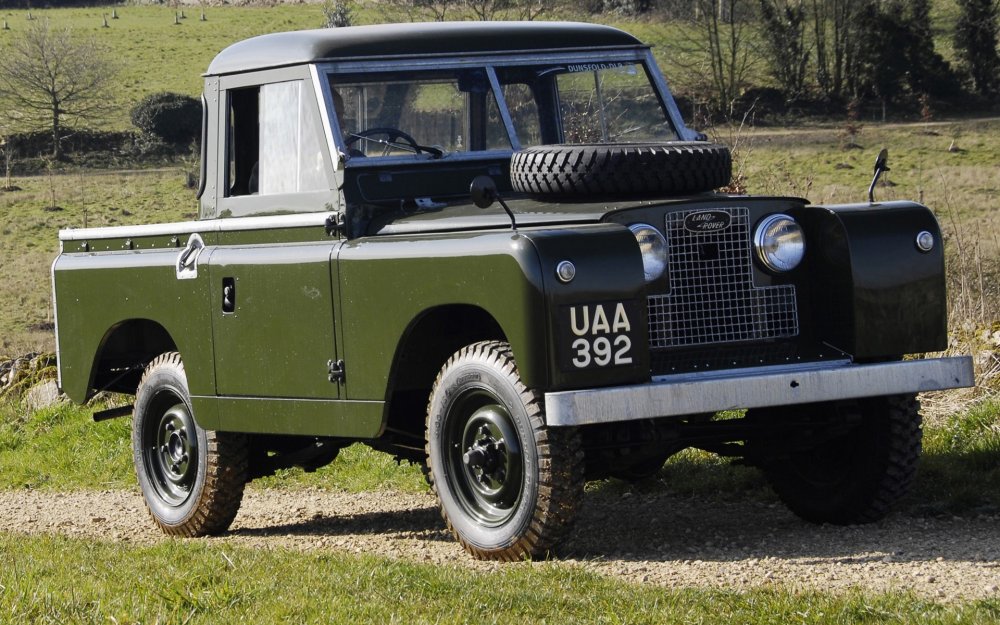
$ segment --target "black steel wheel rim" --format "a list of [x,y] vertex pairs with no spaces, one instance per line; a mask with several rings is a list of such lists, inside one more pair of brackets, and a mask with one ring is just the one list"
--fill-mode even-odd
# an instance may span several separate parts
[[857,442],[853,436],[845,436],[825,443],[821,446],[811,450],[794,454],[791,459],[794,469],[800,478],[811,487],[818,489],[830,489],[838,487],[852,478],[850,468],[854,466],[857,449]]
[[196,426],[186,406],[182,403],[177,403],[170,406],[157,418],[150,419],[144,430],[143,458],[148,476],[157,496],[164,502],[172,506],[178,506],[184,503],[190,495],[197,477],[199,452]]
[[478,523],[490,527],[502,526],[514,515],[522,498],[524,488],[524,459],[516,426],[508,410],[498,398],[484,389],[476,389],[463,394],[451,405],[445,430],[445,462],[450,485],[464,511]]

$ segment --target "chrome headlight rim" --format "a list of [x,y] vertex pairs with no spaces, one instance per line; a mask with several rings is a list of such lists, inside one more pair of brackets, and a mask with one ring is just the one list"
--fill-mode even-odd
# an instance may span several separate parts
[[804,257],[805,251],[805,238],[801,226],[791,216],[781,213],[777,213],[765,217],[756,227],[753,240],[756,256],[760,263],[769,271],[775,273],[786,273],[792,271],[800,265]]
[[667,244],[666,239],[662,232],[650,224],[639,222],[628,225],[639,246],[643,262],[644,279],[648,284],[653,283],[661,279],[667,271]]

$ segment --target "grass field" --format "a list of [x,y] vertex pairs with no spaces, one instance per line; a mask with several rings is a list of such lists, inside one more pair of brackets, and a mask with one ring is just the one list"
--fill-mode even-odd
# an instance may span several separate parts
[[[186,18],[174,26],[175,10],[165,5],[117,6],[118,20],[110,19],[112,7],[97,7],[62,9],[32,9],[32,18],[47,20],[54,26],[71,28],[75,31],[94,37],[110,51],[112,57],[120,66],[120,86],[116,93],[124,113],[108,121],[116,128],[130,128],[126,108],[152,92],[172,91],[194,96],[201,94],[203,73],[214,56],[225,47],[242,39],[270,32],[320,27],[322,20],[322,7],[318,4],[245,7],[207,7],[205,21],[200,21],[200,9],[196,6],[184,7]],[[11,30],[0,32],[0,48],[28,24],[28,10],[0,10],[7,19]],[[104,14],[109,17],[109,28],[102,27]]]
[[260,551],[195,541],[141,547],[58,538],[30,538],[0,535],[0,621],[13,623],[172,623],[221,625],[231,623],[379,623],[383,624],[520,623],[567,623],[818,624],[995,623],[1000,616],[1000,602],[992,599],[946,606],[905,594],[871,596],[860,592],[839,596],[774,589],[744,592],[713,590],[672,590],[617,582],[571,567],[542,563],[504,566],[486,573],[362,556],[303,554],[284,550]]

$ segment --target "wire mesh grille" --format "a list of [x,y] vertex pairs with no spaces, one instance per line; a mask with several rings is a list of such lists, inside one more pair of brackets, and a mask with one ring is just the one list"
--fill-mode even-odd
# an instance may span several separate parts
[[650,348],[661,348],[770,339],[797,336],[798,320],[794,285],[758,287],[753,284],[749,211],[746,207],[724,209],[731,217],[730,226],[719,231],[698,233],[685,229],[685,218],[698,210],[673,212],[666,216],[665,231],[668,247],[668,267],[669,289],[666,294],[650,296],[648,300],[649,314]]

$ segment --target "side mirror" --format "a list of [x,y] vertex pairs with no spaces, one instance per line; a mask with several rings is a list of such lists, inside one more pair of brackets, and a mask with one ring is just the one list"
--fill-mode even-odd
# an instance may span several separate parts
[[475,205],[482,209],[488,208],[495,202],[498,197],[498,191],[495,181],[490,177],[485,175],[481,175],[474,178],[470,187],[470,195]]
[[882,174],[885,172],[891,171],[887,164],[888,160],[888,150],[883,147],[878,156],[874,168],[874,175],[868,193],[870,203],[874,203],[874,190],[877,183]]
[[482,209],[489,208],[495,201],[499,201],[501,205],[511,220],[511,228],[516,231],[516,221],[515,216],[504,200],[500,196],[495,181],[489,176],[481,175],[474,178],[470,186],[470,195],[475,205]]

